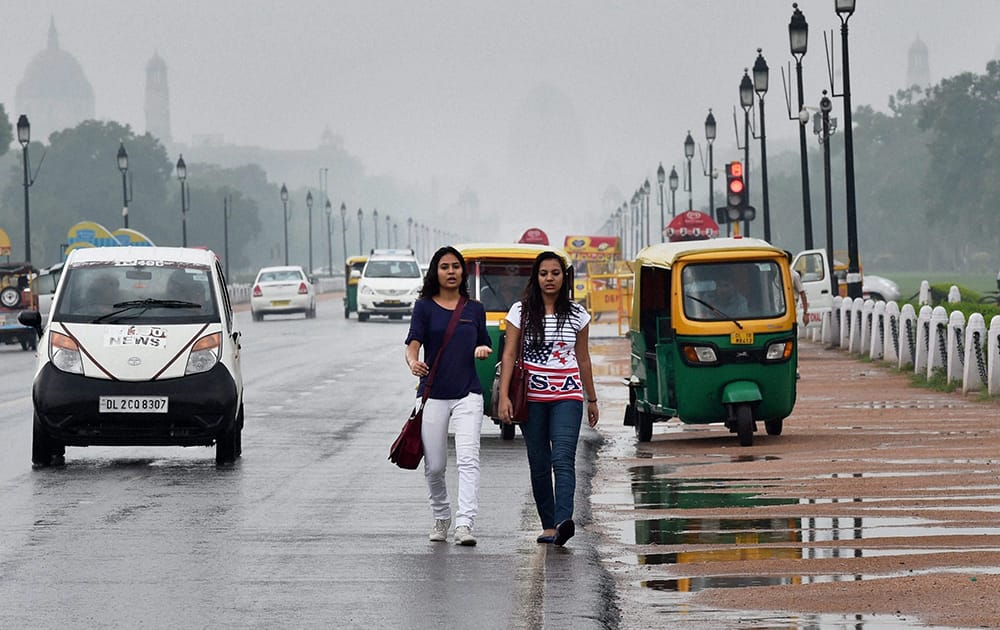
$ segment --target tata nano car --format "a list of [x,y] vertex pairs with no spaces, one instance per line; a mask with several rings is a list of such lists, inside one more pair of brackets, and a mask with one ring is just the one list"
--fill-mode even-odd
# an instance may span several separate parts
[[73,250],[67,258],[46,323],[36,310],[21,314],[22,323],[35,327],[39,334],[38,361],[32,390],[33,414],[32,464],[41,467],[64,462],[65,446],[114,445],[161,446],[215,446],[216,463],[231,463],[240,456],[243,422],[243,387],[240,366],[240,338],[221,267],[214,252],[198,249],[158,247],[105,247]]

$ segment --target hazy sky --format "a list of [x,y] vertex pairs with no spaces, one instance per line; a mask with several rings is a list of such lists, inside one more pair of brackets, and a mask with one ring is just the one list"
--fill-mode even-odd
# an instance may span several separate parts
[[[387,174],[424,188],[437,175],[445,193],[506,173],[513,113],[533,87],[545,83],[568,96],[582,131],[582,160],[599,191],[612,184],[630,191],[662,161],[666,167],[683,162],[682,143],[688,129],[702,142],[707,108],[713,108],[718,121],[717,161],[737,158],[732,119],[743,68],[752,65],[760,46],[771,68],[767,129],[773,147],[794,137],[797,127],[786,119],[780,70],[789,60],[787,29],[793,3],[785,0],[464,1],[454,0],[272,1],[108,0],[8,0],[0,52],[6,70],[0,97],[15,120],[14,93],[28,61],[44,47],[50,18],[54,16],[62,48],[76,56],[95,90],[97,118],[123,121],[144,132],[144,70],[155,50],[168,64],[174,140],[185,143],[198,134],[222,134],[228,142],[290,149],[315,147],[325,126],[344,138],[346,149],[363,160],[370,174]],[[889,95],[904,84],[907,50],[918,36],[929,46],[931,81],[963,71],[981,72],[1000,44],[1000,1],[990,0],[862,0],[849,23],[853,102],[884,109]],[[816,104],[827,82],[822,30],[834,29],[839,61],[839,23],[830,0],[799,1],[810,27],[810,49],[804,60],[807,104]]]

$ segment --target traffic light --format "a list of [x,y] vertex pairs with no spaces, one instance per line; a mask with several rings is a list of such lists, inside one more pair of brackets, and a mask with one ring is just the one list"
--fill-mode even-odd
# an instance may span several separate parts
[[[743,176],[743,166],[741,162],[737,161],[726,163],[727,201],[727,208],[732,209],[741,209],[746,206],[745,194],[745,186]],[[739,218],[739,215],[729,211],[729,215],[730,220],[735,220]]]

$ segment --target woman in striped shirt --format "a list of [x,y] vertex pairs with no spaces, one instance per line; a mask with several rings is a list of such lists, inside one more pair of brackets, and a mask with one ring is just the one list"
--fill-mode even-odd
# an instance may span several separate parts
[[575,459],[585,400],[587,419],[591,428],[597,424],[599,414],[588,345],[590,316],[582,306],[570,299],[566,265],[558,253],[547,251],[538,255],[521,301],[514,304],[508,312],[504,351],[502,358],[498,412],[504,422],[512,422],[509,388],[511,372],[521,341],[521,334],[525,335],[524,364],[529,373],[527,398],[529,418],[520,426],[527,450],[533,494],[543,530],[537,542],[563,545],[575,532],[573,513],[576,480]]

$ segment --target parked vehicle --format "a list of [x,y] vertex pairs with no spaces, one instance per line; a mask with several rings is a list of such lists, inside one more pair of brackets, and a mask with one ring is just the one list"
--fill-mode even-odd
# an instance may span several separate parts
[[[486,311],[487,329],[491,340],[493,351],[488,359],[476,362],[477,373],[484,392],[484,411],[500,428],[502,438],[506,440],[514,439],[516,426],[501,421],[489,413],[492,408],[492,385],[495,377],[499,372],[499,360],[502,355],[506,325],[506,316],[511,306],[521,298],[529,279],[533,263],[539,253],[551,250],[560,253],[567,265],[572,265],[569,256],[561,250],[542,245],[506,243],[469,243],[456,246],[465,259],[469,290],[472,297],[483,303]],[[572,277],[566,279],[572,288]]]
[[784,252],[761,240],[748,238],[720,238],[704,240],[659,244],[645,248],[637,254],[629,335],[631,346],[631,376],[628,381],[629,399],[623,424],[634,427],[639,442],[651,441],[653,423],[675,417],[688,424],[724,423],[744,447],[752,444],[758,421],[763,421],[768,435],[781,435],[784,418],[791,413],[796,397],[797,334],[794,301],[789,264]]
[[7,345],[19,344],[23,351],[34,350],[36,346],[37,336],[33,329],[20,323],[18,319],[19,313],[23,310],[32,308],[33,294],[30,288],[31,278],[35,276],[35,272],[32,266],[22,263],[0,265],[0,344]]
[[345,283],[344,314],[345,318],[349,318],[352,312],[357,312],[357,286],[361,276],[364,266],[367,261],[367,256],[353,256],[347,258],[345,264]]
[[412,315],[414,304],[418,297],[423,281],[418,262],[412,249],[372,249],[357,284],[358,322],[367,321],[371,315],[386,316],[390,319],[400,319],[404,316]]
[[[825,249],[813,249],[799,252],[793,258],[791,267],[800,274],[809,304],[809,322],[800,322],[811,328],[817,328],[821,325],[824,314],[832,309],[834,296],[847,296],[846,276],[848,265],[835,257],[831,265]],[[872,274],[862,273],[862,295],[864,299],[871,299],[875,301],[897,301],[902,297],[898,285],[890,279]]]
[[260,268],[253,284],[250,303],[252,317],[253,321],[262,321],[266,314],[280,314],[303,313],[306,318],[316,318],[316,305],[315,290],[313,284],[301,266],[275,266]]
[[66,446],[112,445],[177,446],[215,445],[216,463],[231,463],[241,455],[244,420],[239,331],[236,324],[222,269],[214,252],[190,248],[148,247],[104,247],[73,250],[68,256],[47,320],[36,310],[22,312],[20,322],[34,328],[40,337],[37,368],[32,389],[33,408],[32,461],[36,467],[62,463]]

